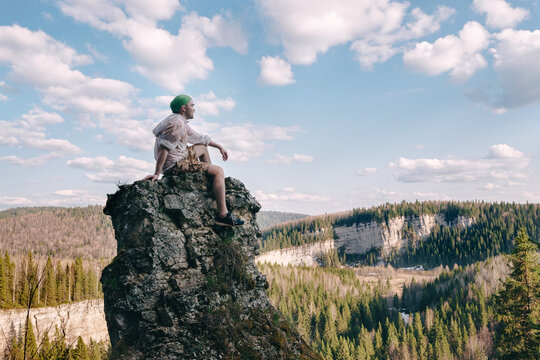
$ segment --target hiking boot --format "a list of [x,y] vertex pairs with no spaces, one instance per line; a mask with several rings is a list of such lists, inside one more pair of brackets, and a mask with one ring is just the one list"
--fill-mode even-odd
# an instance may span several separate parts
[[233,212],[230,212],[223,218],[218,215],[217,215],[215,220],[216,224],[216,225],[227,226],[231,227],[242,226],[244,223],[244,221],[236,218],[232,213]]

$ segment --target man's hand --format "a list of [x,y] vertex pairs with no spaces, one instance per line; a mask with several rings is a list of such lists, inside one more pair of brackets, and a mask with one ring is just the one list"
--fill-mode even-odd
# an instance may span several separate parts
[[153,174],[154,175],[149,175],[147,176],[143,179],[141,181],[149,180],[154,181],[158,179],[159,177],[159,175]]
[[222,156],[223,161],[227,161],[228,157],[228,153],[227,152],[223,147],[219,147],[219,150]]

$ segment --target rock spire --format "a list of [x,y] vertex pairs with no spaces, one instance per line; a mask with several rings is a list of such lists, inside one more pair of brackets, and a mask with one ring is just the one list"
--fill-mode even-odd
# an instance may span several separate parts
[[111,216],[117,241],[117,256],[103,271],[102,280],[106,319],[115,358],[129,359],[321,359],[272,306],[264,293],[268,285],[265,277],[256,268],[254,259],[261,234],[254,219],[261,206],[239,180],[226,178],[226,197],[228,208],[247,223],[243,227],[231,228],[214,225],[216,206],[209,177],[201,172],[176,175],[170,174],[157,182],[140,181],[130,185],[122,185],[116,193],[109,196],[104,212]]

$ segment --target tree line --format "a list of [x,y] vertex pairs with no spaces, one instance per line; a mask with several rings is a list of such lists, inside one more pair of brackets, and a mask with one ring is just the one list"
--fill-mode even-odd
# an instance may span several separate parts
[[9,345],[6,349],[2,358],[6,360],[100,360],[111,359],[112,357],[109,344],[101,341],[97,342],[91,339],[87,344],[80,336],[74,344],[67,342],[63,331],[57,328],[51,338],[47,332],[40,341],[36,338],[31,321],[27,321],[24,328],[18,331],[12,326],[8,338]]
[[101,282],[99,282],[100,268],[90,264],[83,264],[82,257],[77,257],[74,261],[63,263],[58,259],[55,264],[49,255],[44,263],[35,260],[33,254],[29,251],[26,257],[21,258],[15,262],[6,251],[0,258],[0,308],[4,309],[49,306],[55,306],[61,304],[90,299],[102,298]]

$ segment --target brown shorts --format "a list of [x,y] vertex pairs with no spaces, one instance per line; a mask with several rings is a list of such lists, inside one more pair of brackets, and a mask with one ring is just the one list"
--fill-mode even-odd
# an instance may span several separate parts
[[177,162],[175,166],[172,169],[173,172],[207,172],[210,166],[209,163],[199,161],[194,151],[192,146],[187,148],[188,154],[186,158],[182,160]]

